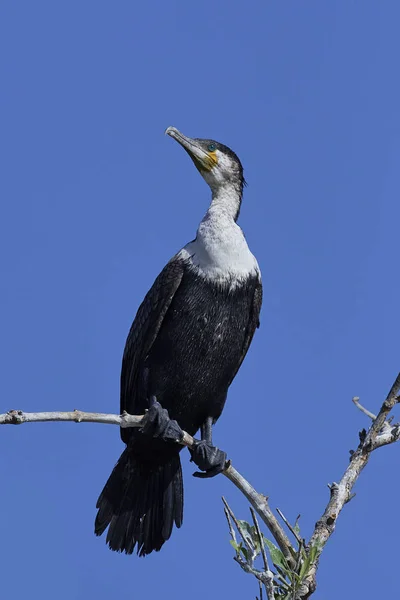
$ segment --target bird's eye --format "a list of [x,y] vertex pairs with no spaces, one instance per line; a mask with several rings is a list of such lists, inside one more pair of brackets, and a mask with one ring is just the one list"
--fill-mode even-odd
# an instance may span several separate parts
[[213,152],[216,150],[216,145],[212,143],[208,145],[208,151]]

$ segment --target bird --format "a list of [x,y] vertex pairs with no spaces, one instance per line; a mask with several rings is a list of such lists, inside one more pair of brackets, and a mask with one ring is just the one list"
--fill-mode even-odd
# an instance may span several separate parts
[[193,475],[207,477],[220,473],[226,466],[226,453],[213,445],[212,428],[222,413],[229,388],[239,369],[260,323],[260,311],[262,303],[262,282],[258,262],[250,250],[237,220],[239,215],[245,183],[242,165],[237,155],[225,145],[213,140],[187,137],[174,127],[168,127],[164,132],[182,146],[211,190],[211,203],[199,225],[195,239],[184,246],[167,264],[158,276],[139,308],[128,335],[123,355],[120,386],[120,411],[135,415],[145,415],[145,425],[142,429],[121,427],[121,437],[126,446],[96,503],[95,534],[99,536],[108,528],[106,542],[111,550],[144,556],[159,550],[170,537],[174,526],[181,527],[183,520],[183,483],[180,459],[182,429],[194,436],[199,429],[202,435],[191,450],[192,459],[202,471]]

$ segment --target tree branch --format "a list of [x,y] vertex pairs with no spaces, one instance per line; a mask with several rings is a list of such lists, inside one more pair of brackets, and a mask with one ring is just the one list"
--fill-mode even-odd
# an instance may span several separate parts
[[[357,399],[356,406],[370,418],[375,417],[369,430],[360,432],[360,443],[356,451],[352,453],[350,462],[339,483],[331,483],[330,488],[330,499],[323,514],[316,524],[314,531],[307,546],[318,546],[318,556],[320,555],[324,547],[334,531],[338,517],[345,504],[349,502],[353,496],[351,492],[362,471],[367,464],[373,450],[385,445],[398,441],[400,437],[400,425],[390,426],[387,419],[394,406],[399,402],[400,380],[400,373],[399,373],[377,416],[362,408]],[[307,599],[316,590],[316,582],[317,560],[311,568],[306,581],[308,589],[303,593],[302,598]]]
[[[5,424],[17,425],[25,423],[54,421],[63,422],[74,422],[78,423],[85,422],[109,424],[117,425],[123,428],[136,427],[142,427],[145,415],[137,416],[129,414],[125,412],[120,415],[101,413],[90,413],[74,409],[76,410],[69,412],[40,412],[30,413],[19,410],[13,410],[0,415],[0,425]],[[293,551],[289,540],[269,506],[267,497],[257,492],[245,478],[227,461],[227,468],[222,472],[245,496],[271,532],[289,564],[294,564]],[[186,432],[183,432],[183,438],[178,442],[190,448],[194,445],[195,441],[193,437]]]
[[141,427],[143,416],[130,415],[125,412],[121,415],[101,413],[92,413],[76,410],[69,412],[24,412],[20,410],[11,410],[8,412],[0,415],[0,424],[9,424],[18,425],[23,423],[38,422],[57,421],[61,422],[68,421],[72,421],[77,423],[84,422],[91,422],[117,425],[123,428],[130,427]]

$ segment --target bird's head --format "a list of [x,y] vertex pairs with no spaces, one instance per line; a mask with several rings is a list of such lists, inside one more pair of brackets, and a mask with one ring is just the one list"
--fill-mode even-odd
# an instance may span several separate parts
[[241,195],[245,183],[242,164],[236,154],[228,147],[216,141],[207,139],[190,138],[184,135],[174,127],[167,127],[165,133],[175,139],[187,152],[192,159],[196,167],[213,192],[228,184],[232,185],[238,190]]

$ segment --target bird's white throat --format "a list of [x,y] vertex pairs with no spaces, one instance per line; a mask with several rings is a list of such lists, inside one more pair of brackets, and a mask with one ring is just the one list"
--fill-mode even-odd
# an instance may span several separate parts
[[241,200],[239,191],[230,183],[214,191],[211,204],[199,226],[195,240],[186,245],[180,252],[181,257],[189,260],[195,270],[203,277],[218,282],[230,281],[232,286],[252,275],[259,275],[259,269],[257,261],[249,249],[246,240],[242,231],[235,221]]

